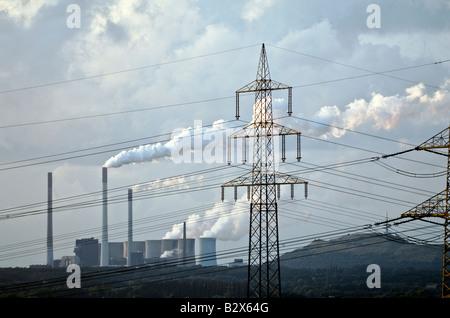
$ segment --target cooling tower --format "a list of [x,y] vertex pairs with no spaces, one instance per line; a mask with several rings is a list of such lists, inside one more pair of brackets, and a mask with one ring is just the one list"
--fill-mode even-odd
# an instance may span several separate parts
[[159,258],[161,255],[162,245],[162,241],[160,240],[146,240],[145,243],[145,258]]
[[214,238],[199,238],[199,265],[206,266],[215,266],[217,265],[216,256],[216,239]]
[[161,257],[164,258],[171,259],[171,260],[175,258],[176,260],[178,257],[178,240],[176,239],[164,239],[162,240],[161,253]]
[[131,249],[128,249],[129,243],[128,245],[128,241],[124,241],[123,244],[123,257],[126,258],[127,258],[129,254],[134,253],[140,252],[144,254],[145,252],[145,242],[143,241],[133,241],[131,247]]
[[[179,239],[178,242],[178,253],[179,251],[178,259],[180,260],[180,264],[189,265],[195,265],[195,239]],[[184,248],[185,245],[185,250]]]

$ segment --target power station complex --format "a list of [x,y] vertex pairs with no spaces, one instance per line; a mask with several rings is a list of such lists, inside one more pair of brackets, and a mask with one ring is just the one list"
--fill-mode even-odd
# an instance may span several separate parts
[[[154,239],[142,241],[133,241],[132,210],[132,192],[129,188],[128,197],[128,218],[128,241],[118,242],[108,242],[108,225],[107,221],[108,211],[108,205],[107,168],[102,168],[103,200],[102,207],[103,211],[102,242],[94,238],[84,238],[75,240],[74,256],[65,256],[57,260],[53,260],[53,227],[52,216],[53,212],[52,191],[52,173],[48,173],[48,200],[47,223],[47,266],[58,267],[65,267],[71,264],[77,264],[81,266],[133,266],[145,264],[156,265],[178,265],[191,266],[195,265],[208,266],[217,266],[216,249],[216,239],[211,237],[191,238],[186,238],[186,224],[184,223],[183,237],[178,239]],[[196,242],[198,246],[198,253],[196,253]]]
[[[133,242],[131,251],[128,250],[128,242],[108,242],[109,262],[109,266],[133,266],[146,264],[153,265],[184,265],[191,266],[195,265],[208,266],[217,266],[216,251],[216,238],[197,238],[199,249],[197,255],[195,250],[196,239],[191,238],[183,239],[168,239],[137,241]],[[58,260],[53,261],[53,267],[65,267],[72,263],[82,266],[100,266],[102,244],[96,238],[85,238],[76,240],[74,250],[75,256],[65,256]],[[130,254],[131,259],[128,258]]]

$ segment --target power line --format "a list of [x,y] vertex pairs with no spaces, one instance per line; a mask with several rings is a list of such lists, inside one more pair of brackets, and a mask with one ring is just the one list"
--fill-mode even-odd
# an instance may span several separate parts
[[[54,207],[55,211],[73,210],[77,210],[81,208],[98,206],[102,203],[98,198],[96,200],[67,205],[59,206]],[[153,194],[147,195],[144,193],[149,191],[144,191],[142,196],[134,196],[138,199],[154,198],[157,196],[175,195],[180,192],[173,192],[173,191],[157,194]],[[126,195],[119,195],[111,197],[111,204],[121,203],[126,201]],[[224,169],[224,167],[207,170],[196,171],[195,174],[201,174],[218,171]],[[20,215],[33,215],[36,213],[46,213],[46,211],[43,207],[41,210],[34,210],[31,212],[24,212],[25,214]],[[209,189],[217,187],[219,183],[206,187],[197,187],[196,189],[192,189],[192,191],[203,190]],[[111,189],[111,192],[116,192],[124,189],[130,186],[123,186],[115,189]],[[65,201],[69,199],[79,199],[80,196],[71,197],[60,199],[61,202]],[[86,196],[86,197],[96,195],[101,192],[96,192],[94,193],[90,193],[82,196],[80,197]],[[327,168],[332,169],[337,166],[341,166],[343,164],[335,164],[330,166]],[[14,212],[10,209],[7,209],[2,212],[4,214]],[[166,179],[160,181],[165,183],[165,180],[173,180],[176,178],[172,176]],[[185,177],[195,175],[193,174],[178,176],[181,177]],[[151,181],[147,183],[141,183],[140,186],[153,182]],[[321,166],[321,170],[324,170],[326,167]],[[185,191],[181,189],[181,193],[185,193]],[[30,206],[25,206],[24,208],[30,208]],[[225,173],[228,177],[229,172]],[[224,176],[222,175],[217,177],[220,178]],[[237,166],[242,169],[244,167]],[[361,195],[357,194],[358,198]]]
[[[320,57],[315,56],[308,54],[280,47],[268,44],[270,46],[282,50],[320,60],[354,69],[364,71],[370,73],[369,74],[354,76],[345,79],[354,79],[369,76],[376,75],[380,75],[392,78],[398,80],[409,82],[414,84],[418,84],[418,82],[386,74],[389,73],[396,72],[406,70],[428,66],[431,66],[445,63],[450,62],[450,59],[433,62],[412,66],[395,69],[379,72],[374,71],[359,67],[357,67],[343,63]],[[448,91],[448,89],[443,88],[432,85],[426,84],[424,82],[424,85],[440,90],[444,90]],[[334,82],[335,80],[325,81],[318,83],[313,85]],[[308,84],[304,85],[294,86],[296,87],[302,87],[309,86],[312,84]]]
[[[130,113],[154,110],[159,109],[184,106],[201,103],[235,98],[235,96],[229,96],[225,97],[221,97],[196,101],[159,106],[115,112],[66,118],[33,122],[0,126],[0,129],[11,128],[52,123],[84,119],[88,119]],[[347,77],[313,83],[291,86],[294,88],[299,88],[324,84],[328,83],[341,81],[376,75],[388,76],[397,79],[410,82],[417,84],[417,82],[407,80],[387,75],[385,74],[387,73],[416,68],[435,65],[449,62],[450,59],[418,65],[378,72],[371,71],[366,69],[326,59],[295,51],[271,45],[269,45],[275,48],[310,57],[336,64],[337,64],[371,73],[369,74]],[[44,84],[4,91],[0,91],[0,94],[50,86],[85,80],[100,77],[120,74],[148,68],[190,60],[231,52],[256,46],[256,44],[244,47],[217,52],[179,60],[134,68],[120,71],[85,77],[64,81]],[[448,90],[446,89],[430,85],[426,85],[441,90]]]
[[136,109],[121,111],[91,115],[82,116],[65,118],[49,120],[33,122],[24,123],[0,126],[0,129],[14,128],[19,127],[37,125],[69,121],[85,119],[89,119],[108,116],[125,114],[132,113],[155,110],[185,106],[210,102],[236,98],[233,96],[229,96],[227,97],[221,97],[210,99],[199,100],[195,101],[179,103],[151,107]]
[[165,62],[143,66],[112,72],[77,78],[68,80],[58,81],[42,84],[0,91],[0,94],[4,94],[22,91],[33,89],[59,85],[81,81],[97,78],[133,72],[141,70],[172,64],[198,59],[230,52],[236,51],[253,47],[257,46],[260,44],[256,44],[233,49],[225,50],[217,52],[205,54],[193,57],[186,58]]
[[[314,168],[307,168],[304,170],[299,170],[295,173],[315,172],[319,171],[336,176],[344,177],[349,179],[368,183],[374,185],[385,187],[390,189],[394,189],[411,193],[419,195],[423,195],[435,193],[428,190],[415,188],[405,184],[401,184],[388,181],[384,180],[380,180],[375,178],[353,173],[346,171],[342,171],[335,169],[346,166],[367,163],[378,163],[378,160],[372,158],[368,158],[367,161],[362,160],[343,164],[336,164],[336,167],[328,166],[320,166],[309,163],[304,161],[300,164],[296,163],[286,163],[297,166],[301,166],[303,164],[311,166]],[[340,174],[338,174],[327,171],[329,170],[335,171]]]
[[[174,181],[178,179],[189,178],[195,176],[230,169],[227,165],[217,167],[202,169],[189,173],[168,177],[161,179],[143,182],[136,184],[132,184],[114,188],[108,190],[108,193],[112,193],[121,191],[125,192],[128,188],[139,187],[143,187],[150,184]],[[103,192],[101,190],[90,193],[57,199],[52,201],[55,205],[53,211],[77,209],[83,207],[90,207],[102,205],[102,198],[97,198],[92,200],[58,206],[56,204],[63,202],[81,199],[99,195]],[[22,206],[0,209],[0,214],[6,215],[9,214],[9,217],[3,220],[15,217],[13,213],[17,213],[18,212],[32,215],[43,213],[47,213],[46,202],[38,202],[40,203],[30,204]],[[113,196],[109,196],[110,200],[107,200],[112,204],[127,202],[127,195],[123,194]],[[154,197],[164,195],[164,193],[153,191],[151,195]],[[137,200],[141,199],[139,192],[133,197]],[[197,180],[184,183],[188,185],[191,183],[198,184]],[[176,193],[172,191],[167,192],[170,196]],[[183,191],[189,191],[185,189],[180,189]],[[148,190],[140,192],[149,192]],[[26,210],[32,209],[31,212]],[[230,175],[229,171],[226,175]],[[199,186],[194,189],[199,189]],[[24,210],[26,212],[20,212]],[[212,185],[216,186],[217,184]]]
[[290,117],[295,118],[304,121],[329,127],[332,128],[338,129],[344,131],[362,135],[365,136],[382,140],[393,142],[398,144],[402,144],[410,146],[415,146],[413,145],[405,142],[392,139],[363,132],[337,126],[335,125],[324,123],[317,121],[300,117],[293,115]]
[[[75,159],[108,153],[121,151],[130,149],[143,145],[141,144],[130,145],[125,148],[124,147],[100,151],[84,154],[75,155],[75,154],[83,152],[105,148],[138,141],[171,135],[173,133],[165,133],[161,134],[125,141],[113,143],[105,145],[92,147],[78,150],[69,151],[61,153],[48,155],[32,158],[18,160],[4,163],[0,163],[0,167],[15,164],[44,159],[49,159],[49,160],[42,161],[37,163],[23,164],[10,167],[0,168],[0,172],[3,171],[39,165],[62,161],[64,160]],[[148,143],[147,145],[156,144],[169,141],[172,139],[163,139],[156,141],[152,143]],[[239,125],[233,127],[217,129],[217,131],[224,131],[227,129],[231,129],[240,127]],[[56,159],[50,159],[56,157],[62,156],[65,155],[72,155],[72,156]],[[214,124],[206,124],[208,125],[203,125],[203,127],[212,127]],[[235,121],[233,120],[229,120],[222,123],[226,124]],[[194,132],[191,137],[197,136]]]

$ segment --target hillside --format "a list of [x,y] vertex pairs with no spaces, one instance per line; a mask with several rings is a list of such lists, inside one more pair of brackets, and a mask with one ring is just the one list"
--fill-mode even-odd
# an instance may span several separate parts
[[328,268],[332,267],[343,268],[373,264],[378,264],[379,266],[396,269],[409,267],[413,268],[422,269],[441,270],[442,266],[442,246],[419,245],[410,243],[394,235],[364,234],[357,234],[355,235],[349,235],[328,241],[316,240],[306,246],[284,254],[280,258],[281,266],[298,269],[311,268]]

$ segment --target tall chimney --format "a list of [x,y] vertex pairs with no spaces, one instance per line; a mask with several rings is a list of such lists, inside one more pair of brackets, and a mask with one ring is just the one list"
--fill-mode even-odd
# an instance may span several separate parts
[[108,233],[108,229],[107,222],[108,224],[107,216],[108,218],[107,203],[107,168],[103,166],[102,173],[103,195],[103,207],[102,230],[102,234],[101,257],[101,265],[104,266],[108,266],[109,264],[109,254]]
[[183,250],[182,254],[183,260],[183,264],[185,264],[186,260],[186,256],[187,256],[186,252],[187,246],[186,241],[187,243],[186,230],[186,222],[184,222],[183,225]]
[[47,229],[47,265],[53,267],[53,231],[52,214],[53,210],[52,203],[52,174],[50,171],[48,174],[48,196]]
[[132,265],[131,261],[132,259],[131,255],[132,255],[133,242],[132,241],[132,188],[128,189],[128,238],[127,257],[127,265],[130,266]]

